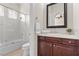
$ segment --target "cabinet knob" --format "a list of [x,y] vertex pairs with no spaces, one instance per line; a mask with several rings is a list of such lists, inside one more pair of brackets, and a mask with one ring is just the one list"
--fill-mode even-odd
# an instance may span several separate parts
[[71,41],[68,42],[71,43]]
[[57,46],[55,45],[54,43],[53,47]]
[[50,44],[50,47],[52,47],[52,44]]

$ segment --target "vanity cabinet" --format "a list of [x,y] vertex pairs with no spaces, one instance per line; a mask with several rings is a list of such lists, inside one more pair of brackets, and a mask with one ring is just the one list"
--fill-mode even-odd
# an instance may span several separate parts
[[39,45],[39,51],[40,51],[42,52],[38,52],[40,56],[44,56],[46,51],[45,52],[46,47],[44,46],[46,46],[46,42],[42,41],[38,41],[40,42]]
[[76,40],[76,46],[77,50],[76,48],[77,56],[79,56],[79,40]]
[[72,56],[79,55],[79,41],[77,41],[73,39],[59,38],[53,37],[39,36],[38,37],[38,55],[41,56]]
[[53,56],[73,56],[75,52],[73,51],[75,50],[74,46],[68,46],[61,44],[57,44],[53,46]]
[[[39,42],[38,47],[39,45],[38,50],[39,50],[38,53],[39,56],[52,56],[52,43],[48,42],[46,42],[44,37],[40,37],[38,41],[39,41],[38,44]],[[41,52],[40,53],[40,51],[41,51]]]

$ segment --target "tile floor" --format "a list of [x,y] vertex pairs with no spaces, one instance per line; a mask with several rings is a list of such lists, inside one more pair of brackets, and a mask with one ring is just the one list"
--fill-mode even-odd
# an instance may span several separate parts
[[23,56],[23,52],[22,48],[18,48],[20,49],[17,49],[14,51],[8,53],[4,56]]

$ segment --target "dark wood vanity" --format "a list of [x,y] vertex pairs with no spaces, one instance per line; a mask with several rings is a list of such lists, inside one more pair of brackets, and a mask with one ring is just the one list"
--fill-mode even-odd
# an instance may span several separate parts
[[77,39],[61,38],[57,37],[52,37],[42,36],[38,36],[38,56],[79,56],[79,40]]

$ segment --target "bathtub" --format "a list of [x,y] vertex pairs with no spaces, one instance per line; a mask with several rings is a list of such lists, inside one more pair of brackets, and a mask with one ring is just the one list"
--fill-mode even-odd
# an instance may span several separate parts
[[30,56],[30,43],[28,42],[29,43],[25,43],[22,47],[23,52],[23,56]]
[[24,41],[22,40],[15,40],[17,41],[13,41],[1,44],[0,47],[0,56],[2,56],[6,54],[19,48],[21,48],[24,43]]

